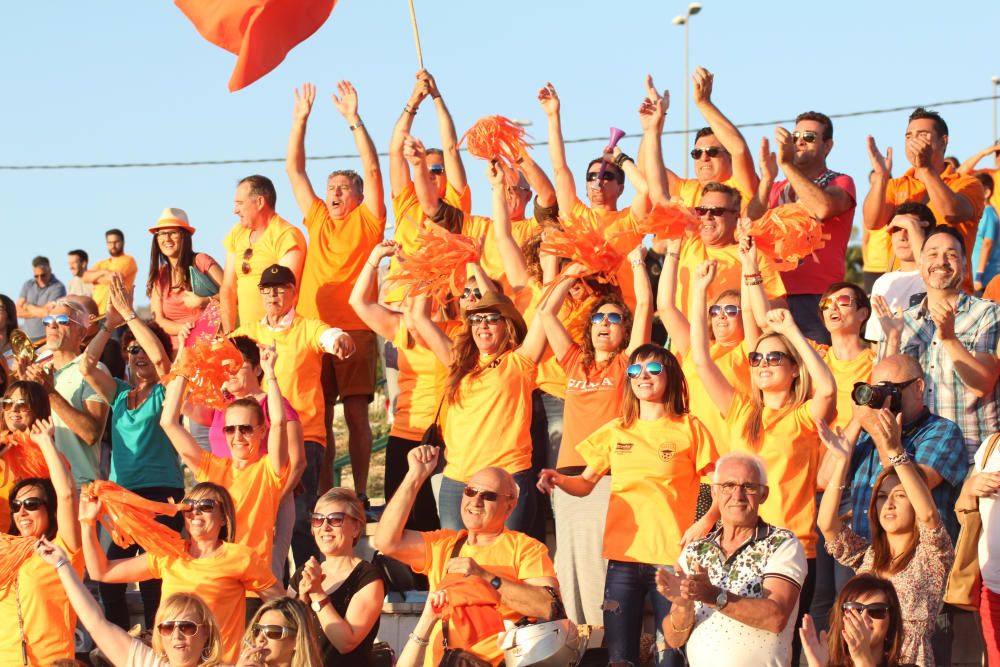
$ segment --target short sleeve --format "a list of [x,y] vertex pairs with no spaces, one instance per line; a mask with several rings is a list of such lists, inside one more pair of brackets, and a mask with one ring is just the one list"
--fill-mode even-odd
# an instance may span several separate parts
[[692,436],[695,453],[695,462],[696,472],[700,475],[706,475],[714,471],[714,465],[719,457],[717,446],[711,434],[702,422],[692,416],[691,420]]
[[[304,227],[312,234],[317,226],[321,225],[326,216],[325,203],[317,197],[313,201],[308,210],[304,218]],[[283,255],[288,251],[279,249],[279,255]]]
[[458,533],[445,529],[440,530],[420,533],[423,542],[424,552],[423,568],[419,569],[415,567],[415,563],[409,562],[402,558],[398,555],[390,553],[386,554],[403,562],[410,566],[417,574],[426,574],[432,571],[434,564],[435,549],[442,548],[450,549],[454,543]]
[[245,589],[251,591],[259,593],[268,589],[275,585],[277,581],[271,569],[269,562],[265,562],[256,552],[248,549],[248,560],[246,568],[241,577],[241,580]]
[[852,199],[852,203],[856,204],[856,188],[854,180],[852,177],[846,174],[839,174],[832,180],[830,184],[839,188],[849,195]]
[[582,350],[580,346],[574,343],[568,349],[561,359],[558,360],[559,365],[569,374],[580,363],[580,359],[582,355]]
[[865,539],[859,536],[849,527],[845,525],[833,541],[826,542],[826,550],[838,562],[857,571],[862,563],[870,545]]
[[107,404],[106,399],[99,393],[86,381],[82,381],[81,388],[81,400],[84,402],[94,402],[102,404]]
[[469,215],[464,217],[461,233],[472,238],[477,239],[490,232],[492,222],[489,218],[473,215]]
[[587,466],[593,469],[599,474],[606,474],[610,469],[610,447],[611,443],[610,428],[618,422],[614,421],[598,430],[576,446],[576,450],[584,460]]
[[195,257],[195,267],[200,271],[207,274],[212,268],[218,266],[216,260],[206,253],[198,253]]
[[167,566],[166,557],[154,555],[153,553],[146,552],[145,556],[147,559],[148,568],[152,579],[163,579],[163,569]]
[[516,351],[511,353],[511,363],[516,365],[519,371],[524,375],[534,377],[537,372],[538,365],[534,362]]
[[224,238],[222,244],[227,253],[235,253],[236,249],[236,236],[239,231],[240,227],[239,223],[230,230]]
[[782,531],[784,538],[774,538],[780,541],[771,552],[763,569],[763,574],[765,578],[770,576],[779,577],[792,583],[801,588],[806,577],[807,571],[807,562],[802,544],[794,535],[787,531]]
[[518,567],[517,576],[522,581],[535,578],[548,577],[552,578],[556,576],[553,564],[548,554],[547,548],[540,542],[524,535],[517,535],[517,539],[521,540],[525,543],[519,551],[517,563]]
[[968,470],[968,460],[964,437],[956,424],[948,420],[941,419],[931,431],[917,443],[914,449],[914,459],[918,464],[927,466],[938,472],[947,482],[956,487],[960,487],[964,481]]
[[976,220],[980,219],[985,208],[984,193],[983,187],[979,180],[973,176],[964,176],[952,181],[948,186],[954,193],[967,199],[972,207],[974,212],[970,219]]

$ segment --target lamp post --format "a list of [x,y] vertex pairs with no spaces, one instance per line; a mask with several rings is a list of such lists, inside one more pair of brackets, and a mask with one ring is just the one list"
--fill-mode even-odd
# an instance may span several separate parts
[[688,6],[686,15],[678,15],[671,21],[675,25],[684,25],[684,80],[685,84],[682,159],[684,167],[684,178],[688,178],[689,173],[688,160],[689,105],[690,82],[689,65],[689,30],[690,18],[701,11],[702,7],[699,2],[693,2]]
[[992,127],[992,132],[991,141],[998,141],[997,116],[997,99],[998,85],[1000,85],[1000,77],[994,76],[992,78],[993,89],[992,102],[992,112],[993,110],[992,118],[993,122]]

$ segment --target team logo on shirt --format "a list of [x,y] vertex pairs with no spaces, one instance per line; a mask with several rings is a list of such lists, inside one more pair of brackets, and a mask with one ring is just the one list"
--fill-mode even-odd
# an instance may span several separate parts
[[619,442],[616,446],[615,451],[616,454],[626,454],[631,453],[633,447],[632,443]]
[[669,462],[674,454],[676,449],[675,444],[667,443],[662,445],[658,448],[658,452],[660,459],[664,462]]

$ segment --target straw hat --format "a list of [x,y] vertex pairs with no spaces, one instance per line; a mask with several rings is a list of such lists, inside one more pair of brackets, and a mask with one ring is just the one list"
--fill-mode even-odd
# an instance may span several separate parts
[[188,217],[185,211],[181,209],[168,207],[164,209],[154,226],[149,228],[150,233],[155,234],[160,230],[165,229],[173,229],[177,228],[185,230],[193,235],[196,230],[188,223]]

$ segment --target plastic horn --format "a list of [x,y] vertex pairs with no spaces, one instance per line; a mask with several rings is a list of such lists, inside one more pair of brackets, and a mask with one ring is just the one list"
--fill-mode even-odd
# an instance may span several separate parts
[[[610,129],[610,134],[609,143],[605,149],[605,152],[613,151],[619,141],[624,137],[625,133],[623,130],[612,126]],[[598,175],[598,182],[602,181],[606,166],[606,162],[602,160]]]

